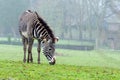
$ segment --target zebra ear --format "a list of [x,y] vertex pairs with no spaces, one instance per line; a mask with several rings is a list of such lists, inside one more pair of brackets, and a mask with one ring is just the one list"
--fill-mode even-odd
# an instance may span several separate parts
[[55,37],[55,43],[59,41],[59,37]]

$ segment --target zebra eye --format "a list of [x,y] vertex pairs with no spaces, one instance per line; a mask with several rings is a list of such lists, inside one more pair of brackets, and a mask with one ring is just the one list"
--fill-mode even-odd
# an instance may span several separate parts
[[50,51],[53,49],[49,48],[49,52]]

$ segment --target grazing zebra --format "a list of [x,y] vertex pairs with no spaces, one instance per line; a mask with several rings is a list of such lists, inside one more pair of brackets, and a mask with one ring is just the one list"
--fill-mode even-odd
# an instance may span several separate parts
[[23,13],[20,17],[19,24],[19,31],[21,35],[23,44],[24,55],[23,62],[26,62],[26,50],[28,47],[28,56],[27,60],[28,64],[30,60],[30,62],[33,62],[32,51],[32,46],[35,38],[38,42],[38,49],[37,47],[38,55],[38,65],[40,62],[40,56],[41,46],[41,42],[43,42],[43,52],[49,62],[49,64],[54,65],[56,61],[54,54],[55,50],[55,42],[59,41],[58,40],[58,38],[55,38],[55,37],[52,31],[45,21],[36,13],[38,12],[34,12],[30,10],[28,10],[24,12]]

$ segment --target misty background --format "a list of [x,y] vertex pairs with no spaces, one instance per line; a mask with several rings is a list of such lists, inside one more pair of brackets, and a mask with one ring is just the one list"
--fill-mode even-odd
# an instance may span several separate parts
[[18,30],[18,23],[19,17],[22,13],[23,12],[29,9],[35,11],[37,11],[41,17],[45,20],[52,29],[56,37],[57,35],[60,39],[59,45],[67,45],[68,48],[70,46],[68,45],[73,45],[73,47],[77,47],[81,46],[85,48],[85,46],[88,47],[93,47],[90,49],[105,49],[120,50],[120,0],[0,0],[0,43],[8,43],[8,44],[12,42],[20,42],[20,36]]

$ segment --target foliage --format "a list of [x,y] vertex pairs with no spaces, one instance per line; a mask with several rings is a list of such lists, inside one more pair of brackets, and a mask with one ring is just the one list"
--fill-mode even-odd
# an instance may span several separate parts
[[4,1],[6,0],[0,0],[0,6],[1,4],[0,11],[1,11],[0,16],[0,20],[1,18],[0,23],[0,31],[2,35],[3,33],[5,37],[6,36],[11,35],[15,37],[17,35],[15,34],[19,35],[16,33],[18,31],[18,27],[16,26],[18,26],[18,22],[19,16],[21,13],[27,9],[28,9],[29,5],[28,7],[28,2],[30,1],[26,0],[22,0],[18,1],[14,0],[10,0]]
[[79,40],[79,41],[83,40],[87,40],[91,41],[91,40],[95,41],[95,47],[97,48],[101,48],[108,47],[114,49],[120,49],[120,42],[119,38],[120,36],[119,23],[120,25],[119,14],[120,12],[119,7],[120,1],[118,0],[92,0],[92,3],[91,0],[52,0],[54,1],[46,0],[22,0],[18,1],[14,0],[7,0],[9,1],[4,0],[0,0],[0,6],[1,4],[0,11],[1,11],[0,16],[0,36],[6,36],[10,35],[13,37],[19,37],[18,26],[18,19],[22,12],[28,9],[30,9],[34,11],[37,11],[41,17],[45,20],[52,29],[56,36],[60,37],[60,39],[75,40]]

